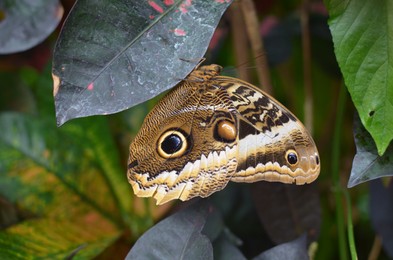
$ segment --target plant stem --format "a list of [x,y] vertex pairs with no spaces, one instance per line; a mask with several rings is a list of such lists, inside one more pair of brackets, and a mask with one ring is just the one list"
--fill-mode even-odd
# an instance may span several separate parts
[[349,246],[351,257],[353,259],[358,259],[357,255],[355,242],[353,230],[352,215],[351,205],[351,201],[348,190],[345,190],[343,191],[346,199],[347,209],[347,230]]
[[345,108],[346,98],[346,89],[343,84],[340,88],[338,101],[337,108],[337,112],[336,121],[333,138],[332,153],[332,180],[334,187],[334,191],[336,206],[336,219],[338,236],[339,250],[339,255],[341,260],[348,260],[348,255],[345,232],[344,214],[344,210],[342,202],[342,188],[340,182],[339,160],[340,156],[340,140],[343,122],[343,117]]
[[312,135],[313,117],[313,96],[312,91],[311,58],[311,47],[309,27],[309,11],[308,13],[309,1],[307,0],[303,0],[300,16],[302,34],[303,71],[304,85],[305,93],[306,99],[305,97],[304,110],[305,114],[304,119],[305,125]]
[[368,257],[368,260],[377,260],[380,254],[382,246],[382,242],[380,236],[376,235],[374,239],[374,240],[371,251]]
[[259,27],[258,20],[254,4],[252,0],[242,0],[241,3],[242,10],[245,21],[247,31],[254,57],[255,57],[255,64],[256,64],[259,81],[262,85],[262,89],[268,93],[272,95],[272,88],[271,83],[268,63],[261,36],[259,32]]
[[235,2],[230,5],[231,17],[230,15],[231,21],[231,26],[233,37],[235,57],[236,57],[236,66],[239,78],[250,83],[251,79],[250,74],[246,66],[241,66],[249,62],[248,51],[248,41],[246,37],[244,37],[244,33],[245,25],[242,12],[241,11],[239,2]]

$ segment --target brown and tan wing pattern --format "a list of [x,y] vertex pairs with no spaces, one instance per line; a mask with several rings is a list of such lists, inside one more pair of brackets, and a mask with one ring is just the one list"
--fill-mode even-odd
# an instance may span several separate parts
[[153,197],[157,200],[157,204],[162,204],[173,199],[187,200],[196,196],[207,197],[212,193],[224,188],[236,170],[237,164],[237,155],[236,144],[238,140],[236,120],[233,108],[225,90],[209,85],[209,77],[217,74],[213,71],[205,75],[195,71],[187,80],[182,82],[164,97],[153,109],[145,119],[140,131],[130,146],[128,178],[136,195],[142,197]]
[[199,68],[193,71],[188,78],[180,83],[157,104],[145,119],[140,131],[131,144],[128,168],[128,178],[136,195],[142,197],[154,197],[159,205],[174,199],[188,200],[196,196],[206,197],[216,191],[223,189],[230,180],[238,182],[252,182],[262,180],[301,184],[313,181],[319,173],[319,158],[314,142],[304,127],[288,110],[275,100],[248,83],[232,78],[219,76],[221,66],[212,65]]
[[237,182],[253,182],[262,180],[301,184],[309,183],[315,180],[319,174],[320,170],[320,165],[318,152],[314,142],[307,130],[297,118],[287,109],[281,104],[273,98],[262,92],[254,86],[246,82],[237,79],[225,77],[217,77],[214,81],[225,87],[228,93],[232,102],[238,113],[239,121],[238,166],[235,174],[231,180]]

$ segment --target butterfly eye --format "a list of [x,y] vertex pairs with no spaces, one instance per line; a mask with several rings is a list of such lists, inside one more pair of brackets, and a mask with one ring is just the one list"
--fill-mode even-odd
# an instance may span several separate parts
[[220,120],[216,125],[214,135],[215,139],[222,142],[227,142],[229,143],[235,141],[236,137],[236,130],[235,125],[231,122],[227,120]]
[[286,152],[286,159],[289,164],[293,166],[295,166],[298,162],[298,156],[296,151],[291,149]]
[[186,150],[187,146],[187,140],[184,134],[178,131],[172,130],[170,130],[166,132],[159,138],[157,150],[159,155],[164,158],[175,158],[180,156],[184,154]]

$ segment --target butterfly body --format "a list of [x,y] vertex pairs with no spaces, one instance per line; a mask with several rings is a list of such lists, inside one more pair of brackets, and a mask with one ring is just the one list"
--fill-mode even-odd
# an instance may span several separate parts
[[145,119],[140,131],[130,146],[128,178],[136,195],[143,197],[154,197],[159,205],[173,199],[187,200],[197,196],[206,197],[216,191],[223,189],[229,181],[242,182],[253,182],[262,180],[301,184],[312,182],[318,176],[320,168],[318,152],[314,143],[308,132],[296,117],[278,102],[249,83],[233,78],[218,75],[222,67],[216,65],[209,65],[194,70],[185,80],[181,82],[158,103]]

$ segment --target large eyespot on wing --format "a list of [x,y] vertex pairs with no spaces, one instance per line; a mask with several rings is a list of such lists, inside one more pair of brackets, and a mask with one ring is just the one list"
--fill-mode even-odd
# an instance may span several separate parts
[[[205,197],[225,187],[236,168],[236,152],[234,146],[237,139],[237,130],[233,118],[219,120],[222,111],[215,111],[219,108],[226,114],[230,113],[221,100],[208,91],[216,91],[217,87],[206,91],[196,91],[191,94],[183,89],[174,89],[159,106],[154,108],[145,120],[144,124],[130,147],[130,155],[128,177],[136,195],[142,197],[154,197],[159,205],[174,199],[188,200],[196,196]],[[180,106],[176,105],[176,99],[187,100]],[[186,87],[193,82],[189,82],[180,87]],[[186,93],[187,99],[183,98]],[[176,96],[172,92],[177,92]]]
[[171,129],[164,132],[159,139],[157,145],[157,154],[166,159],[175,158],[182,156],[190,149],[191,145],[191,138],[182,131],[180,130]]
[[288,164],[294,167],[295,166],[298,164],[299,160],[298,155],[296,151],[292,149],[288,149],[290,150],[287,150],[285,154],[285,158]]
[[[184,167],[178,172],[176,182],[171,186],[167,184],[165,192],[160,192],[160,186],[157,190],[157,194],[154,195],[159,205],[173,199],[188,200],[196,196],[205,197],[210,196],[211,194],[224,188],[235,171],[237,163],[236,160],[236,148],[237,132],[236,125],[231,116],[225,117],[219,116],[230,112],[217,111],[213,109],[215,103],[211,101],[213,105],[205,106],[199,106],[198,112],[195,112],[191,130],[193,143],[191,151],[185,155],[186,160],[183,163]],[[217,104],[222,103],[216,100]]]
[[[128,176],[130,182],[136,195],[140,197],[153,197],[157,200],[157,204],[161,204],[169,200],[163,199],[169,196],[173,199],[179,198],[186,183],[180,174],[184,166],[188,156],[191,151],[193,140],[189,132],[191,128],[188,124],[183,124],[179,127],[163,130],[163,134],[158,134],[158,138],[141,136],[142,142],[139,146],[140,150],[144,146],[148,151],[143,154],[130,153]],[[140,139],[136,138],[130,147],[131,152],[139,150],[133,148]]]
[[[156,195],[160,186],[162,191],[168,188],[163,183],[170,182],[177,178],[179,167],[175,161],[182,159],[181,154],[190,147],[190,143],[186,136],[191,130],[190,121],[180,120],[183,118],[192,118],[195,111],[191,109],[187,109],[188,104],[194,104],[198,97],[197,89],[191,85],[181,82],[161,99],[146,117],[138,133],[130,145],[129,162],[127,176],[135,194],[139,197],[151,197]],[[177,160],[170,160],[174,153]],[[176,144],[182,144],[178,149]],[[173,129],[172,132],[165,130]]]
[[215,124],[214,135],[215,140],[219,142],[231,143],[235,141],[237,137],[237,133],[236,124],[233,122],[227,119],[221,119]]

